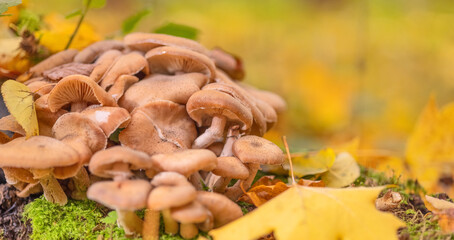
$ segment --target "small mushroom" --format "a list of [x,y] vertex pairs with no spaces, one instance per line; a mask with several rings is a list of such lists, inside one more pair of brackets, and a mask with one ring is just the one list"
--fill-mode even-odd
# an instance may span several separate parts
[[123,50],[125,46],[122,42],[115,40],[105,40],[103,41],[99,41],[92,44],[88,46],[78,53],[74,58],[74,62],[79,63],[91,63],[100,55],[109,50]]
[[73,61],[74,57],[78,52],[77,50],[73,49],[69,49],[57,53],[40,62],[40,63],[30,68],[29,72],[35,77],[40,76],[45,71],[64,64],[69,63]]
[[72,148],[62,142],[52,138],[43,136],[33,136],[26,140],[25,137],[16,138],[8,143],[0,145],[0,167],[11,167],[28,169],[33,175],[33,179],[38,179],[43,189],[45,198],[49,201],[61,205],[66,205],[67,198],[56,178],[66,178],[76,174],[80,162],[78,153]]
[[173,76],[154,74],[132,85],[124,94],[122,98],[118,102],[120,106],[125,108],[131,112],[137,107],[144,105],[155,100],[168,100],[180,104],[186,104],[191,95],[198,91],[208,82],[208,78],[204,75],[200,73],[187,73],[189,74],[184,74]]
[[238,179],[243,180],[249,178],[249,170],[238,158],[234,157],[218,157],[218,164],[216,168],[212,170],[212,173],[216,175],[222,177],[213,183],[208,183],[208,186],[216,192],[223,193],[228,185],[232,179]]
[[208,50],[197,42],[189,39],[170,35],[165,34],[136,32],[129,34],[124,37],[124,42],[130,49],[146,52],[154,48],[162,46],[171,46],[183,48],[187,49],[207,55],[209,52]]
[[287,109],[286,103],[284,99],[278,95],[274,93],[262,90],[257,89],[251,86],[244,83],[238,83],[239,85],[249,92],[252,96],[261,100],[271,105],[278,114],[283,112]]
[[61,109],[55,112],[51,112],[48,105],[48,98],[49,94],[45,94],[39,98],[35,101],[35,106],[38,122],[40,135],[52,137],[52,128],[55,123],[58,119],[60,117],[64,114],[68,112],[67,110]]
[[15,133],[17,133],[23,136],[25,136],[25,131],[22,127],[16,120],[13,115],[7,115],[1,118],[0,119],[0,130],[5,131],[9,131]]
[[110,88],[107,93],[112,96],[116,102],[122,97],[129,87],[138,82],[139,80],[137,77],[129,75],[121,75]]
[[164,46],[165,47],[161,47],[155,48],[147,52],[145,56],[148,62],[151,73],[156,74],[160,74],[175,75],[185,73],[189,73],[196,72],[204,74],[210,79],[213,79],[215,76],[215,67],[213,61],[205,55],[189,50],[181,48]]
[[218,47],[210,51],[210,56],[214,61],[217,67],[221,69],[227,73],[228,75],[234,79],[238,80],[242,80],[244,77],[245,73],[244,71],[242,62],[240,58],[229,53]]
[[71,104],[71,111],[79,112],[85,109],[90,104],[100,104],[103,106],[118,106],[113,98],[108,94],[95,82],[89,77],[81,75],[71,75],[59,81],[49,94],[48,101],[48,105],[51,112],[56,112],[67,104]]
[[125,55],[118,57],[104,75],[100,84],[102,88],[108,90],[108,88],[112,86],[119,77],[123,75],[134,75],[140,72],[144,72],[145,76],[149,74],[148,64],[145,58],[140,54],[136,52],[132,52]]
[[94,64],[95,66],[93,70],[90,75],[90,78],[97,82],[101,81],[101,80],[103,76],[111,66],[122,54],[120,51],[116,50],[110,50],[105,52],[98,58]]
[[212,213],[214,222],[214,228],[218,228],[243,216],[241,209],[238,205],[223,195],[218,193],[199,191],[197,194],[197,201],[200,203]]
[[208,217],[210,213],[203,205],[196,201],[194,201],[184,206],[173,208],[171,210],[171,217],[177,221],[181,223],[180,226],[180,234],[183,238],[188,239],[194,238],[199,232],[197,226],[194,224],[205,222]]
[[184,176],[174,172],[163,172],[156,175],[151,182],[152,186],[156,187],[151,192],[148,198],[148,209],[155,211],[162,211],[165,228],[165,233],[174,234],[178,233],[178,224],[171,216],[170,208],[183,206],[195,200],[197,194],[195,189],[187,180]]
[[90,107],[82,111],[81,114],[95,122],[102,129],[106,136],[110,136],[117,128],[125,128],[128,124],[131,118],[130,114],[126,109],[118,107],[103,107],[98,106],[94,107]]
[[57,84],[46,81],[42,80],[43,81],[35,81],[27,85],[29,87],[30,91],[31,92],[38,96],[42,96],[48,94],[53,88],[53,87]]
[[239,101],[230,95],[214,90],[202,90],[193,94],[188,101],[186,108],[189,115],[193,120],[197,122],[198,126],[211,126],[193,142],[192,148],[204,148],[212,144],[213,142],[222,140],[225,127],[228,123],[232,125],[239,125],[244,132],[251,127],[253,119],[251,111]]
[[143,222],[135,213],[135,211],[146,207],[147,199],[148,195],[151,190],[151,186],[150,183],[144,180],[123,180],[112,182],[108,181],[95,183],[88,189],[87,194],[88,198],[98,202],[112,209],[116,210],[118,217],[117,223],[124,228],[126,236],[132,236],[140,234],[142,231]]

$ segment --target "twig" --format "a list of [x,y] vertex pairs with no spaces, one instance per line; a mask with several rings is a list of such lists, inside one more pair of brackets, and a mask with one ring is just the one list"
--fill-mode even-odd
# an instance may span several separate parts
[[81,25],[84,19],[87,12],[88,12],[89,8],[90,5],[92,0],[87,0],[87,1],[86,5],[85,5],[78,22],[75,29],[70,37],[70,38],[65,48],[66,51],[70,46]]
[[283,136],[282,138],[286,151],[287,157],[289,161],[290,166],[290,170],[292,181],[292,185],[296,185],[295,177],[294,176],[294,171],[292,162],[292,158],[290,153],[289,148],[286,137],[287,136]]

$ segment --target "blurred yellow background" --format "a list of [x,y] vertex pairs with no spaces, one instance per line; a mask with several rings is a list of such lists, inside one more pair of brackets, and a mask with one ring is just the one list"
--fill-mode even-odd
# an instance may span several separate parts
[[[108,0],[106,8],[90,10],[85,21],[92,26],[95,34],[104,37],[118,36],[124,19],[145,8],[151,9],[151,13],[142,20],[135,31],[150,31],[167,22],[173,22],[191,26],[200,30],[199,41],[209,48],[219,46],[241,57],[245,65],[247,77],[245,81],[258,87],[276,92],[283,96],[288,102],[288,110],[278,125],[267,137],[280,144],[280,135],[288,135],[291,149],[295,151],[318,148],[334,142],[344,142],[355,137],[360,137],[362,148],[384,148],[403,154],[406,140],[412,130],[418,115],[431,94],[435,94],[440,105],[454,100],[454,31],[452,25],[454,21],[454,1],[405,0],[382,1],[376,0],[265,0],[258,1],[224,0],[213,1],[203,0],[186,1],[168,0],[151,1],[139,0]],[[53,13],[65,15],[82,6],[82,0],[28,0],[27,8],[43,16]],[[62,20],[73,23],[77,21],[77,17],[69,20]]]

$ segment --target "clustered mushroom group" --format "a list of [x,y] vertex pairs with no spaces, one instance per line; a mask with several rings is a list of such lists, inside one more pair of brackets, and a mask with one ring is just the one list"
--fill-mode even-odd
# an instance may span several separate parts
[[[285,109],[285,102],[275,94],[257,89],[240,82],[244,75],[241,60],[218,48],[209,50],[193,40],[162,34],[133,33],[126,36],[123,41],[109,40],[97,42],[80,51],[70,49],[55,54],[33,67],[20,77],[34,94],[40,135],[25,139],[24,131],[11,115],[0,119],[0,129],[14,132],[13,136],[0,135],[0,165],[8,182],[16,187],[21,198],[42,191],[47,200],[62,205],[66,204],[68,195],[75,200],[88,198],[117,211],[119,224],[128,236],[143,235],[145,239],[157,239],[161,214],[167,232],[189,238],[196,236],[200,230],[207,231],[221,226],[242,216],[242,211],[235,202],[250,185],[261,165],[282,164],[284,159],[281,149],[262,137],[277,121],[277,115]],[[140,219],[134,212],[145,208],[145,220]],[[118,135],[118,142],[113,139],[113,135]],[[230,184],[235,178],[236,184]]]

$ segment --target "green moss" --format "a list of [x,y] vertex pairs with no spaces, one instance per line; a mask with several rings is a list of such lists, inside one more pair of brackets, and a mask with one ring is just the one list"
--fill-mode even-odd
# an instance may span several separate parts
[[23,221],[30,221],[33,231],[30,238],[34,240],[46,239],[96,239],[100,234],[107,238],[118,239],[125,239],[123,230],[116,225],[115,220],[111,222],[104,220],[112,216],[105,216],[107,212],[104,212],[102,208],[93,201],[87,200],[81,201],[71,200],[64,206],[53,204],[45,200],[44,197],[40,197],[26,206],[23,213]]

